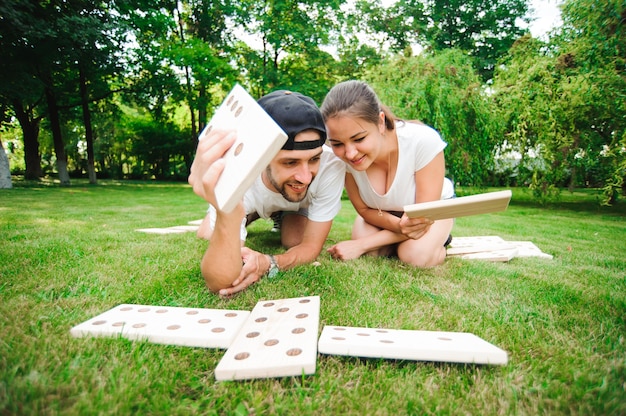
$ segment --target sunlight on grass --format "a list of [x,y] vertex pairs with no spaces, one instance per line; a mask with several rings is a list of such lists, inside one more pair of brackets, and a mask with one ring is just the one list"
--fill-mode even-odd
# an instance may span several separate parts
[[[505,239],[533,242],[554,259],[516,258],[506,264],[448,258],[441,267],[419,271],[394,259],[367,257],[340,263],[322,251],[317,263],[283,271],[277,279],[263,280],[229,301],[209,293],[200,274],[199,261],[207,244],[192,233],[158,235],[135,232],[137,228],[180,226],[203,217],[207,206],[186,184],[102,181],[99,185],[65,188],[17,181],[13,190],[0,190],[0,414],[356,414],[626,414],[626,283],[625,206],[598,208],[593,191],[562,192],[560,198],[537,206],[525,190],[515,189],[510,207],[506,212],[457,219],[452,236],[498,235]],[[315,375],[239,382],[216,382],[213,372],[223,350],[164,346],[116,338],[73,339],[69,328],[122,303],[251,310],[258,300],[311,295],[321,297],[320,326],[333,325],[471,332],[509,352],[507,366],[481,366],[319,355]],[[248,245],[263,252],[280,252],[278,233],[270,233],[270,221],[256,221],[250,229]],[[346,199],[325,246],[348,238],[355,213]],[[461,195],[486,191],[462,189]]]

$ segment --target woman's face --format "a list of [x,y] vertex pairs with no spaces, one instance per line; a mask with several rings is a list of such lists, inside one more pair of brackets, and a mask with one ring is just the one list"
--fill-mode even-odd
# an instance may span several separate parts
[[383,142],[384,124],[384,116],[381,112],[381,120],[378,125],[359,118],[347,116],[339,116],[327,119],[326,124],[327,132],[329,143],[335,155],[358,171],[364,171],[377,159],[381,151],[381,147]]

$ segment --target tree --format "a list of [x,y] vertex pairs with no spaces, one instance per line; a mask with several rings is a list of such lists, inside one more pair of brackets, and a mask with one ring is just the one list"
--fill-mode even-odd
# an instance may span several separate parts
[[528,1],[521,0],[430,0],[427,7],[428,19],[428,29],[426,35],[426,45],[435,50],[441,50],[451,48],[459,49],[469,54],[473,58],[474,66],[479,72],[483,80],[491,80],[496,62],[507,52],[516,39],[529,31],[519,26],[528,23]]
[[[623,187],[626,174],[626,99],[625,54],[626,44],[623,23],[626,13],[624,4],[607,0],[591,2],[580,0],[565,2],[562,16],[564,23],[563,30],[556,32],[548,45],[529,36],[518,40],[496,72],[494,88],[499,117],[505,122],[507,142],[525,158],[519,166],[520,173],[528,172],[530,184],[539,197],[554,191],[560,186],[598,186],[604,188],[604,203],[613,204]],[[544,161],[545,168],[537,170],[536,160]],[[530,149],[534,153],[532,158],[528,157]]]
[[12,188],[12,183],[11,174],[8,157],[7,156],[3,145],[0,139],[0,189],[7,189]]
[[91,183],[95,181],[90,103],[110,94],[107,78],[119,71],[113,60],[113,52],[118,49],[114,41],[117,25],[112,19],[106,4],[77,0],[62,2],[31,2],[12,0],[0,10],[11,19],[2,19],[0,30],[4,39],[0,52],[10,58],[1,68],[8,81],[0,91],[0,97],[11,104],[24,132],[27,178],[39,177],[41,173],[38,138],[40,120],[45,116],[49,121],[54,141],[59,179],[63,185],[70,185],[65,145],[62,135],[62,112],[76,106],[81,106],[83,116],[89,160],[88,166]]
[[[321,45],[327,44],[331,33],[335,29],[337,20],[335,16],[344,0],[316,0],[312,1],[292,0],[276,0],[269,2],[264,2],[253,0],[247,0],[240,3],[238,23],[246,27],[249,34],[258,38],[261,44],[261,50],[254,54],[247,54],[245,63],[251,67],[255,72],[250,74],[256,85],[251,85],[255,95],[260,96],[284,85],[295,84],[297,79],[287,79],[286,74],[281,71],[280,66],[281,59],[290,54],[311,57],[319,53],[315,51]],[[246,66],[242,67],[242,71],[247,70]],[[253,63],[253,58],[258,63]]]
[[562,9],[563,31],[555,40],[563,51],[562,56],[568,56],[568,62],[577,76],[583,78],[593,92],[593,96],[585,103],[590,107],[589,112],[591,116],[589,122],[581,128],[580,134],[586,148],[590,150],[590,158],[596,156],[603,168],[598,178],[603,187],[605,204],[611,204],[616,201],[620,191],[626,191],[626,88],[626,5],[625,1],[605,0],[569,0],[564,2]]

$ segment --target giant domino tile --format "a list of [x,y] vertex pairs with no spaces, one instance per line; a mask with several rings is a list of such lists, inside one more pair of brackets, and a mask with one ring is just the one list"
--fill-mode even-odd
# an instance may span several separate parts
[[320,301],[319,296],[263,301],[258,302],[233,342],[215,369],[216,380],[237,380],[255,378],[293,376],[315,373],[317,353]]
[[74,327],[70,331],[74,337],[97,336],[121,336],[134,340],[143,340],[162,344],[227,349],[214,371],[217,381],[293,376],[315,373],[317,353],[392,359],[502,365],[507,363],[507,352],[470,333],[402,330],[337,326],[325,326],[318,338],[320,301],[319,296],[259,301],[251,312],[247,311],[122,304]]
[[326,354],[356,356],[372,358],[379,358],[479,364],[493,364],[502,365],[507,363],[508,359],[506,352],[471,333],[409,330],[331,326],[325,326],[319,339],[318,349],[320,353]]
[[217,348],[227,349],[249,315],[250,311],[176,307],[128,304],[121,304],[107,311],[72,328],[70,332],[74,337],[97,336],[106,337],[118,336],[133,340],[144,340],[153,343],[194,347]]
[[433,220],[448,219],[507,210],[512,194],[511,190],[504,190],[461,197],[413,204],[404,206],[404,210],[409,218],[424,217]]
[[245,193],[278,152],[287,140],[287,135],[247,92],[244,88],[237,83],[216,111],[204,130],[200,135],[200,140],[213,129],[236,130],[237,137],[235,142],[224,156],[225,166],[215,188],[215,195],[219,208],[226,212],[232,211],[242,198]]

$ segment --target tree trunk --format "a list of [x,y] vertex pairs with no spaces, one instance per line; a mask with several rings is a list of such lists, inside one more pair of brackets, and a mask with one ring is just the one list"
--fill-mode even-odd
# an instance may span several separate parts
[[45,93],[48,106],[49,116],[56,157],[56,162],[60,183],[63,186],[70,186],[70,179],[67,167],[67,156],[65,152],[60,123],[60,119],[58,105],[54,94],[50,87],[45,87]]
[[41,164],[41,156],[39,152],[39,144],[38,139],[40,122],[40,118],[34,117],[24,107],[23,103],[18,100],[14,100],[12,104],[15,114],[23,133],[24,147],[25,171],[25,179],[30,180],[39,180],[43,175]]
[[12,182],[10,170],[9,161],[4,148],[1,139],[0,142],[0,189],[8,189],[12,188]]
[[79,84],[84,125],[85,129],[85,138],[86,142],[88,163],[87,164],[88,175],[90,184],[97,184],[97,179],[95,169],[94,156],[93,135],[93,131],[89,106],[87,87],[85,75],[83,69],[79,65]]

